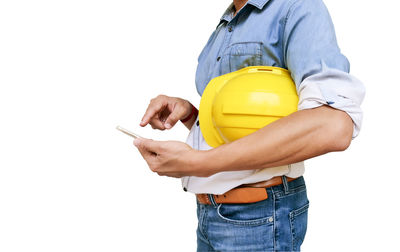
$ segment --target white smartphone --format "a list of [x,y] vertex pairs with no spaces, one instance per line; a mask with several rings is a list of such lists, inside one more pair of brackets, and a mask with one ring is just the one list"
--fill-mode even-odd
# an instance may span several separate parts
[[116,129],[136,139],[137,138],[142,138],[142,137],[128,130],[121,127],[122,126],[117,126]]

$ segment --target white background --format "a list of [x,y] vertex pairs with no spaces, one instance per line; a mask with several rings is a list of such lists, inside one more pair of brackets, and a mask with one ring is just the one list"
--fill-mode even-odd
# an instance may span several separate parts
[[[150,171],[132,143],[132,139],[115,130],[117,124],[131,129],[144,136],[164,140],[185,140],[188,132],[181,124],[167,132],[154,131],[149,127],[141,129],[138,125],[150,99],[160,93],[187,98],[198,107],[200,98],[195,90],[194,79],[197,57],[230,1],[160,1],[94,1],[84,0],[54,1],[35,1],[1,0],[0,7],[0,251],[194,251],[196,246],[195,196],[182,191],[179,180],[157,176]],[[399,88],[398,73],[399,46],[398,30],[399,16],[395,1],[325,0],[335,24],[339,45],[352,64],[352,73],[364,82],[367,88],[367,95],[363,106],[365,117],[362,132],[346,152],[329,154],[306,162],[306,177],[310,202],[308,231],[302,251],[394,251],[398,246],[398,215],[399,139],[398,106]]]

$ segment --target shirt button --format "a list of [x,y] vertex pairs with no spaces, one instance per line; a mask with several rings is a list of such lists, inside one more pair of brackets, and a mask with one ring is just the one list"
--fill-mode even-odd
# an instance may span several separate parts
[[229,33],[230,31],[231,33],[233,29],[230,25],[228,28]]
[[197,120],[196,125],[199,126],[199,121],[198,122]]
[[220,61],[221,57],[219,55],[217,58],[217,61]]
[[271,222],[273,222],[274,218],[273,217],[269,217],[268,221]]

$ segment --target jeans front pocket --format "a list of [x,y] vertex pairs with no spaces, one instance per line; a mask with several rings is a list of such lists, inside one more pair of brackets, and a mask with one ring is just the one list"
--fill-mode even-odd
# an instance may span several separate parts
[[263,202],[252,203],[248,204],[221,204],[216,207],[213,206],[209,207],[208,220],[206,228],[206,232],[208,239],[214,250],[213,251],[274,251],[274,223],[272,201],[267,199]]
[[292,250],[295,251],[300,251],[300,247],[305,237],[306,232],[307,228],[307,223],[308,213],[309,203],[308,203],[303,206],[294,210],[289,213],[290,225],[292,237]]
[[268,207],[264,207],[266,202],[260,201],[261,202],[246,204],[220,204],[217,209],[218,215],[222,221],[232,224],[236,225],[253,226],[261,225],[270,223],[272,226],[273,222],[273,214]]

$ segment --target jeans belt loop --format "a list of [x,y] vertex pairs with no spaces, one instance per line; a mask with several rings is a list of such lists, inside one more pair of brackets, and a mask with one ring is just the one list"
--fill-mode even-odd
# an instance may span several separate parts
[[208,197],[211,203],[214,207],[218,207],[218,205],[215,201],[214,195],[210,194],[207,194]]
[[287,177],[283,175],[284,176],[280,176],[282,177],[282,182],[284,189],[284,191],[285,195],[289,193],[289,187],[287,179]]

